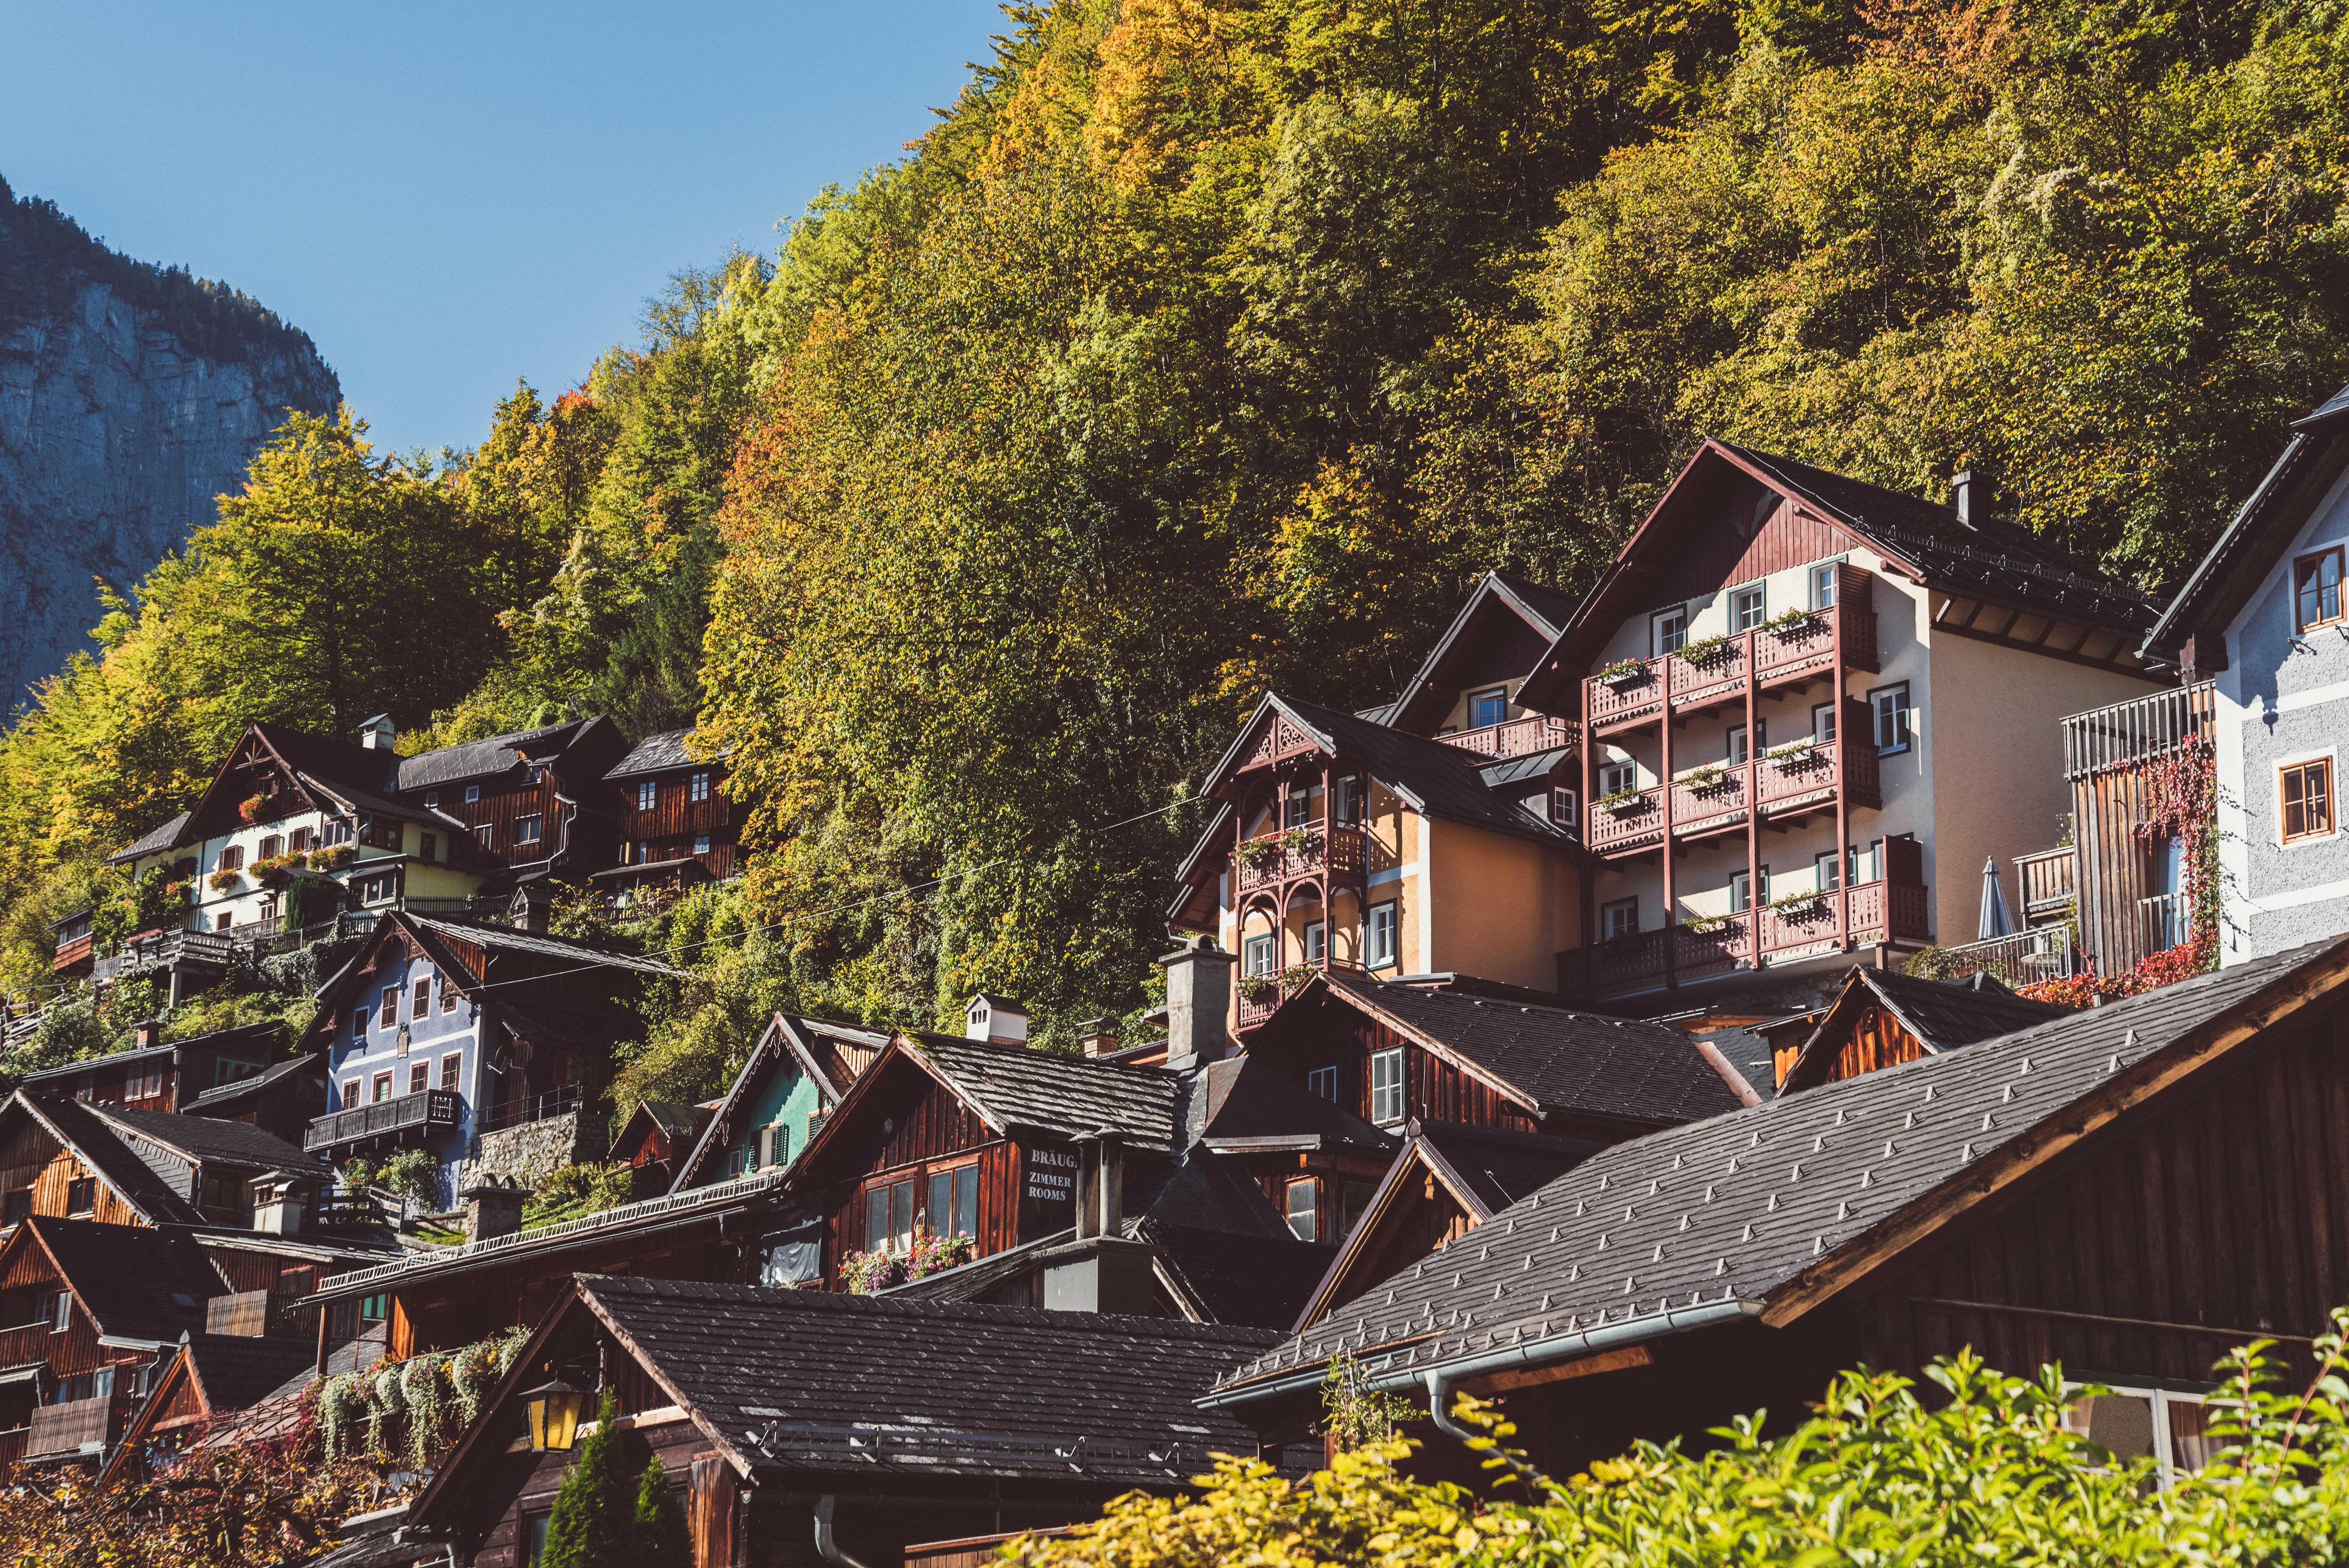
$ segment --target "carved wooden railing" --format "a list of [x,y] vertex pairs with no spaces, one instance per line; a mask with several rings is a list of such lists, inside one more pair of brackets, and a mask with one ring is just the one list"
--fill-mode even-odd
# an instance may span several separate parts
[[1839,629],[1845,665],[1866,669],[1877,667],[1876,617],[1871,610],[1854,604],[1840,604],[1811,614],[1803,623],[1777,629],[1763,627],[1737,634],[1699,659],[1680,653],[1643,660],[1613,679],[1588,677],[1584,683],[1592,726],[1603,727],[1661,707],[1668,683],[1675,709],[1711,707],[1740,696],[1753,677],[1766,686],[1810,677],[1825,672],[1833,660]]
[[1365,865],[1365,840],[1361,829],[1340,825],[1326,831],[1314,823],[1296,843],[1283,843],[1288,833],[1278,831],[1262,835],[1243,844],[1237,854],[1237,888],[1242,892],[1276,885],[1293,877],[1318,873],[1326,869],[1334,875],[1359,876]]
[[1568,719],[1538,715],[1434,737],[1444,744],[1479,756],[1502,759],[1577,744],[1577,727]]
[[1878,881],[1725,917],[1721,923],[1644,932],[1559,954],[1560,987],[1568,995],[1611,995],[1660,986],[1669,978],[1682,983],[1754,965],[1757,927],[1761,961],[1793,959],[1837,950],[1838,911],[1847,907],[1847,934],[1853,944],[1929,939],[1930,904],[1926,888]]

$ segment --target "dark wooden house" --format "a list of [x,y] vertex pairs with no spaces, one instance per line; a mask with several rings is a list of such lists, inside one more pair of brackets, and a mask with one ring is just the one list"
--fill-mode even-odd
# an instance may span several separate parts
[[1960,1049],[1928,1056],[1604,1150],[1231,1374],[1203,1404],[1245,1414],[1271,1442],[1305,1440],[1317,1381],[1340,1348],[1373,1367],[1372,1383],[1444,1400],[1454,1388],[1497,1394],[1538,1464],[1564,1476],[1640,1439],[1696,1441],[1733,1416],[1766,1408],[1780,1430],[1844,1367],[1914,1370],[1969,1345],[2018,1375],[2055,1360],[2139,1403],[2140,1451],[2189,1469],[2209,1453],[2199,1407],[2215,1359],[2229,1346],[2268,1336],[2301,1365],[2349,1288],[2349,1264],[2333,1240],[2349,1225],[2349,1178],[2332,1149],[2348,1110],[2349,941],[2336,938]]
[[624,897],[643,887],[685,885],[730,878],[737,872],[740,811],[730,797],[724,752],[704,758],[691,755],[689,729],[650,735],[626,754],[605,776],[618,841],[617,862],[596,869],[594,880],[609,892]]
[[316,1057],[286,1059],[284,1028],[274,1023],[254,1024],[170,1042],[161,1041],[159,1023],[139,1024],[129,1048],[24,1075],[18,1084],[39,1095],[148,1110],[222,1116],[233,1107],[233,1119],[250,1120],[298,1141],[302,1123],[324,1109],[325,1068]]
[[452,746],[398,759],[389,789],[400,802],[456,822],[474,848],[499,860],[515,882],[552,878],[580,882],[612,859],[616,820],[601,780],[628,746],[608,719],[592,717]]
[[1270,1343],[1269,1332],[1180,1322],[643,1280],[582,1278],[567,1289],[460,1444],[407,1511],[399,1541],[423,1557],[492,1568],[523,1568],[533,1560],[571,1455],[531,1451],[521,1392],[554,1377],[614,1391],[633,1470],[656,1456],[684,1497],[699,1568],[819,1564],[818,1520],[837,1551],[873,1567],[898,1563],[910,1545],[1087,1520],[1120,1492],[1186,1490],[1215,1451],[1249,1451],[1254,1436],[1227,1417],[1200,1413],[1191,1403],[1220,1367]]
[[2069,1009],[2013,995],[1992,976],[1979,973],[1961,982],[1939,981],[1857,966],[1814,1030],[1795,1049],[1776,1092],[1789,1094],[2025,1029],[2067,1016]]
[[715,1109],[715,1102],[696,1107],[640,1098],[611,1141],[611,1161],[628,1166],[631,1171],[631,1199],[639,1200],[667,1193],[674,1181],[678,1160],[688,1151]]
[[159,1374],[107,1459],[95,1489],[101,1491],[123,1480],[149,1478],[186,1447],[231,1426],[234,1418],[285,1397],[291,1383],[296,1398],[313,1376],[310,1346],[299,1339],[263,1336],[187,1332]]

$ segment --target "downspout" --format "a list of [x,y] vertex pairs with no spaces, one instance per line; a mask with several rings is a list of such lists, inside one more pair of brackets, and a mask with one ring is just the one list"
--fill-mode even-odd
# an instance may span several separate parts
[[831,1493],[819,1497],[813,1510],[813,1540],[819,1557],[838,1568],[865,1568],[863,1564],[841,1549],[833,1534],[832,1522],[835,1499]]

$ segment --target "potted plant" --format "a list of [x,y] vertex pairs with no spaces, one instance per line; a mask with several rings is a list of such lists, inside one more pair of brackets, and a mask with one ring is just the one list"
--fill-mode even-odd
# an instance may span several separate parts
[[1638,684],[1648,678],[1649,671],[1646,662],[1635,657],[1627,657],[1606,665],[1597,672],[1595,678],[1603,684],[1620,686]]
[[1767,907],[1782,919],[1801,922],[1824,916],[1826,913],[1821,892],[1816,889],[1791,893],[1771,902]]
[[1806,630],[1819,623],[1817,612],[1798,608],[1790,608],[1764,622],[1760,629],[1775,635],[1785,636]]
[[1240,992],[1244,999],[1254,1004],[1260,1004],[1274,1000],[1279,995],[1281,987],[1280,976],[1269,974],[1245,975],[1240,982]]
[[260,793],[240,802],[238,809],[239,817],[243,823],[249,826],[261,820],[263,812],[267,810],[267,798]]
[[1733,640],[1729,634],[1723,633],[1689,642],[1680,651],[1680,656],[1689,665],[1700,666],[1708,665],[1723,658],[1730,650]]
[[1651,803],[1638,788],[1628,788],[1601,797],[1596,803],[1599,808],[1617,817],[1628,816],[1648,807]]
[[221,870],[211,873],[206,882],[213,892],[224,893],[234,891],[240,886],[242,880],[240,872],[233,870]]
[[1283,852],[1282,834],[1243,841],[1236,847],[1235,857],[1243,868],[1254,871],[1278,861]]

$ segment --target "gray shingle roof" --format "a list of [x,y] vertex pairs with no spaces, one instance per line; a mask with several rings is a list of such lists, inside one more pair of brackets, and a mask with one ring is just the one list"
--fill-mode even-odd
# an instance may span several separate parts
[[1863,994],[1886,1006],[1930,1053],[1954,1049],[2068,1016],[2070,1009],[2018,996],[1985,975],[1962,982],[1937,981],[1861,965],[1851,972],[1846,988],[1808,1038],[1778,1093],[1799,1092],[1816,1081],[1826,1066],[1820,1055],[1832,1050],[1842,1037],[1842,1021],[1850,1016],[1847,1003],[1858,1003]]
[[182,1233],[82,1220],[34,1216],[25,1221],[53,1257],[78,1298],[105,1335],[144,1340],[176,1342],[184,1332],[202,1330],[206,1300],[224,1288],[221,1277],[191,1237]]
[[1587,1146],[1496,1133],[1490,1130],[1444,1123],[1426,1123],[1420,1128],[1419,1145],[1422,1156],[1436,1162],[1464,1189],[1481,1218],[1497,1212],[1547,1183],[1587,1157]]
[[[678,729],[648,736],[641,741],[605,775],[608,779],[637,774],[656,772],[691,766],[697,760],[687,754],[687,743],[694,732],[689,729]],[[720,760],[730,752],[729,748],[716,754]]]
[[1497,789],[1547,776],[1562,759],[1573,756],[1572,748],[1560,746],[1522,755],[1484,766],[1477,770],[1487,789]]
[[77,1152],[102,1181],[150,1223],[202,1223],[204,1219],[186,1196],[167,1184],[108,1124],[100,1120],[87,1104],[69,1099],[19,1090],[8,1108],[8,1114],[30,1116]]
[[304,1338],[229,1336],[197,1333],[190,1335],[188,1346],[194,1371],[212,1412],[218,1413],[245,1409],[263,1401],[290,1379],[315,1367],[316,1346]]
[[399,760],[396,788],[405,790],[436,787],[459,780],[481,778],[503,772],[520,764],[525,749],[541,755],[564,749],[593,719],[584,719],[450,746]]
[[1401,1023],[1407,1030],[1435,1041],[1527,1097],[1544,1110],[1565,1110],[1662,1122],[1688,1121],[1737,1108],[1738,1099],[1684,1033],[1669,1026],[1409,985],[1387,985],[1332,972],[1317,979],[1336,994]]
[[1382,783],[1427,814],[1524,837],[1565,842],[1567,838],[1552,823],[1513,800],[1495,796],[1485,785],[1478,757],[1445,744],[1308,703],[1275,696],[1267,699],[1333,749],[1360,762]]
[[1210,1450],[1253,1454],[1255,1436],[1227,1418],[1203,1414],[1190,1405],[1223,1364],[1274,1340],[1268,1331],[1164,1320],[721,1284],[595,1277],[579,1283],[587,1307],[636,1346],[680,1401],[756,1468],[1050,1477],[1124,1484],[1182,1484],[1206,1468]]
[[1192,1136],[1216,1145],[1268,1138],[1317,1140],[1324,1148],[1357,1147],[1384,1152],[1393,1148],[1394,1139],[1363,1119],[1274,1073],[1263,1061],[1246,1055],[1207,1063],[1199,1080],[1195,1114],[1203,1120]]
[[496,925],[422,916],[409,913],[405,917],[422,928],[447,939],[472,944],[490,949],[528,954],[535,956],[600,965],[665,976],[682,976],[684,972],[653,959],[609,952],[585,943]]
[[171,847],[177,840],[191,813],[182,811],[118,851],[109,858],[109,863],[122,862]]
[[88,1109],[95,1118],[108,1123],[122,1133],[141,1138],[200,1161],[222,1161],[300,1171],[318,1169],[320,1162],[274,1134],[251,1124],[208,1117],[134,1109],[115,1105],[91,1105]]
[[1185,1147],[1180,1079],[1161,1068],[1126,1066],[954,1037],[926,1034],[911,1037],[916,1047],[995,1125],[1026,1127],[1071,1137],[1088,1135],[1108,1127],[1122,1131],[1129,1146],[1172,1153]]
[[1946,1055],[1933,1056],[1612,1147],[1231,1375],[1232,1384],[1314,1364],[1342,1348],[1387,1370],[1420,1367],[1712,1302],[1757,1301],[1953,1182],[2022,1134],[2060,1115],[2122,1071],[2331,953],[2346,938],[2261,959]]
[[183,1113],[202,1115],[218,1106],[233,1103],[257,1094],[305,1069],[316,1070],[321,1066],[318,1054],[313,1053],[273,1065],[258,1073],[203,1090],[183,1108]]

